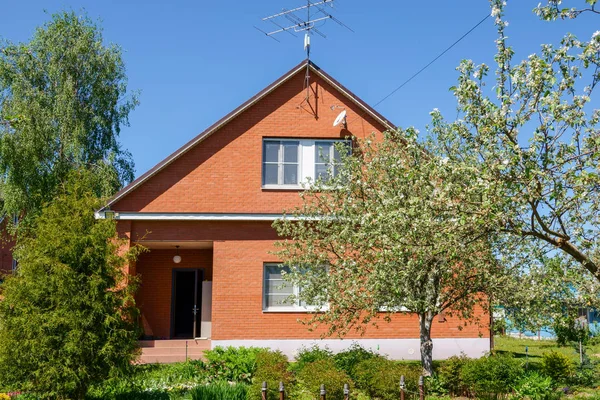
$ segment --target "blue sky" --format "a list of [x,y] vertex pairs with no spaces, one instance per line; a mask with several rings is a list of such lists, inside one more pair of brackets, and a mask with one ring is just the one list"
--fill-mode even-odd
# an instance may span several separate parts
[[[3,17],[0,22],[0,37],[16,42],[28,40],[36,27],[47,21],[50,13],[66,9],[85,12],[102,26],[105,40],[122,46],[131,90],[139,90],[141,104],[130,116],[131,126],[122,129],[121,142],[133,155],[138,176],[304,59],[303,38],[280,34],[279,43],[264,36],[252,26],[270,29],[260,21],[262,17],[303,4],[303,0],[204,1],[126,0],[29,0],[7,2],[2,5]],[[322,28],[328,39],[313,36],[311,57],[314,62],[368,103],[375,104],[452,43],[490,12],[487,0],[424,1],[386,0],[373,1],[336,0],[335,15],[353,29],[353,33],[329,21]],[[449,119],[455,115],[455,101],[448,88],[455,84],[457,74],[455,70],[461,59],[469,58],[478,63],[493,61],[495,32],[492,19],[488,20],[419,76],[376,108],[391,121],[400,126],[412,125],[424,131],[432,108],[439,108]],[[540,43],[557,43],[565,32],[571,32],[584,39],[600,28],[600,17],[586,14],[574,21],[542,22],[531,11],[540,0],[508,0],[507,17],[510,24],[507,33],[519,59],[539,50]],[[562,2],[566,7],[584,4],[583,0],[567,0]]]

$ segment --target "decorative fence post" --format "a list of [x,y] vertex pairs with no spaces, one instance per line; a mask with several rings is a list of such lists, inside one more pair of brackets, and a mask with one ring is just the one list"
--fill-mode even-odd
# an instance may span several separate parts
[[262,396],[262,400],[267,400],[267,383],[265,380],[262,384],[261,394]]
[[419,383],[418,381],[419,387],[419,398],[420,400],[424,400],[424,380],[423,376],[420,376],[419,379]]
[[326,393],[325,386],[323,383],[320,387],[320,400],[326,400]]
[[279,386],[280,400],[285,400],[285,391],[283,382],[280,381]]
[[400,382],[400,400],[405,400],[405,379],[404,375],[401,375]]
[[343,392],[344,394],[344,400],[349,400],[350,390],[349,391],[349,386],[348,384],[344,384]]

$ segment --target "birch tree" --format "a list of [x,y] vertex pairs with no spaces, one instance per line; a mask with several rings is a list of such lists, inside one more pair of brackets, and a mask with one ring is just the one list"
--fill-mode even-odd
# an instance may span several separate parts
[[[487,298],[484,294],[501,271],[493,259],[486,216],[479,211],[487,201],[489,191],[479,179],[476,165],[465,162],[456,165],[434,154],[424,152],[414,129],[385,133],[382,140],[368,140],[355,142],[354,154],[342,155],[339,165],[331,164],[330,179],[313,182],[308,190],[302,193],[303,204],[274,224],[279,234],[288,239],[278,242],[278,254],[289,268],[286,278],[299,287],[298,300],[305,304],[315,305],[319,311],[307,322],[311,329],[321,325],[325,327],[325,335],[343,335],[355,331],[363,333],[371,326],[391,319],[395,313],[409,313],[419,316],[421,361],[426,374],[432,373],[432,329],[434,317],[442,312],[460,317],[462,326],[468,322],[488,324],[475,318],[477,309],[487,309]],[[337,149],[343,154],[344,147]]]
[[33,215],[43,204],[51,199],[70,172],[82,168],[92,170],[97,178],[92,188],[99,196],[108,196],[133,178],[133,163],[129,153],[121,148],[118,138],[122,126],[128,124],[128,115],[137,103],[136,97],[127,95],[127,80],[120,48],[114,45],[104,45],[100,29],[88,18],[68,11],[53,15],[46,25],[37,29],[31,40],[25,43],[0,42],[0,212]]

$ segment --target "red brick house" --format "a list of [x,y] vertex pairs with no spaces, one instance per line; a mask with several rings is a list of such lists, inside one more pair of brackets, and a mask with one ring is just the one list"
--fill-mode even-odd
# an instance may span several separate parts
[[10,274],[15,269],[17,264],[15,259],[13,259],[12,250],[16,243],[15,237],[10,234],[8,228],[9,222],[16,223],[17,221],[16,217],[13,217],[11,222],[11,216],[5,215],[0,218],[0,282],[4,276]]
[[[335,156],[332,144],[349,136],[361,138],[393,127],[391,123],[314,64],[305,60],[116,194],[104,209],[98,212],[98,218],[115,218],[122,235],[129,238],[130,244],[141,243],[150,250],[128,269],[142,278],[137,302],[142,312],[145,335],[152,339],[201,339],[186,342],[198,349],[220,346],[256,346],[278,348],[290,355],[303,345],[319,344],[337,350],[348,346],[354,341],[398,359],[419,359],[419,329],[416,315],[396,313],[390,323],[382,322],[378,329],[369,329],[365,336],[319,340],[319,332],[310,332],[297,321],[308,317],[306,310],[298,305],[281,303],[288,293],[281,293],[281,277],[276,258],[270,254],[278,237],[270,224],[284,212],[299,203],[300,183],[308,177],[312,178],[327,169],[327,162],[319,159],[322,151]],[[443,358],[463,352],[471,356],[478,356],[489,350],[489,330],[472,325],[459,330],[457,320],[436,321],[433,329],[435,358]],[[182,341],[144,341],[146,361],[172,361]],[[347,111],[347,123],[334,127],[332,123],[341,110]]]

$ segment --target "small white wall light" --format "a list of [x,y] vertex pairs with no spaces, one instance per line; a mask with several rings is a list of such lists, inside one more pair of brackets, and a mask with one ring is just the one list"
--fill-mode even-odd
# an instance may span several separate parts
[[182,259],[180,255],[179,254],[179,246],[175,246],[177,250],[177,254],[173,257],[173,261],[175,264],[179,264],[180,263]]

